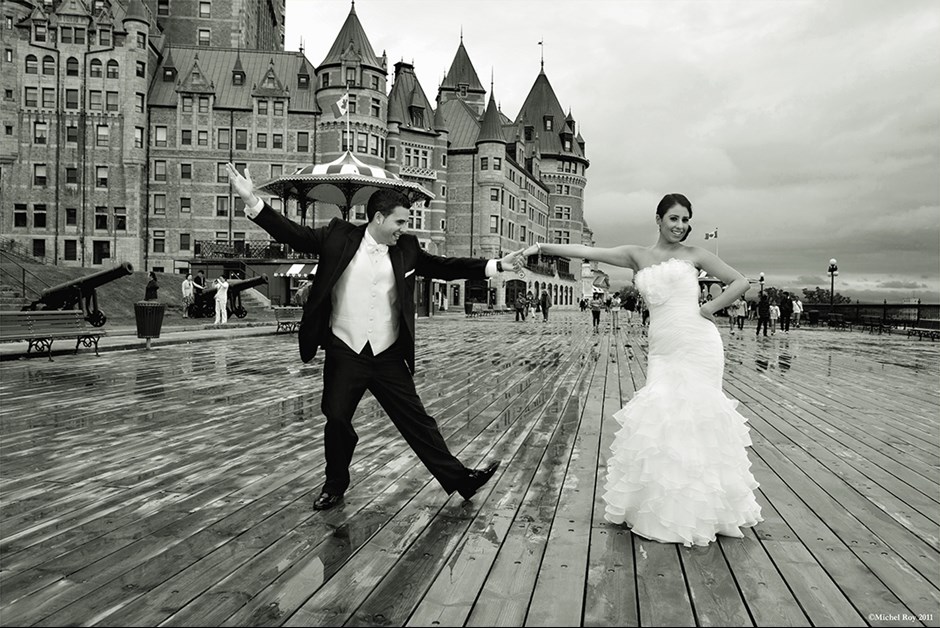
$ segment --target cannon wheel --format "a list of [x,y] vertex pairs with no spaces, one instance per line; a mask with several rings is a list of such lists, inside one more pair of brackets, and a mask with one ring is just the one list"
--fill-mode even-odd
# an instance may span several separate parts
[[234,308],[232,312],[236,317],[241,319],[246,317],[248,312],[243,306],[239,305]]
[[86,317],[86,319],[92,326],[97,327],[101,327],[106,323],[107,319],[106,315],[100,310],[94,310],[91,314]]

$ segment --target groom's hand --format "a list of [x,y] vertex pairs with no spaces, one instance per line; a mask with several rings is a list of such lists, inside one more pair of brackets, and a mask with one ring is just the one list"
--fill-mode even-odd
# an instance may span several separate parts
[[522,267],[521,257],[522,249],[508,254],[499,260],[502,265],[504,272],[520,271]]
[[226,168],[229,180],[237,194],[241,197],[246,207],[253,207],[258,203],[259,199],[254,192],[254,187],[248,167],[245,165],[244,175],[240,174],[233,163],[227,163]]

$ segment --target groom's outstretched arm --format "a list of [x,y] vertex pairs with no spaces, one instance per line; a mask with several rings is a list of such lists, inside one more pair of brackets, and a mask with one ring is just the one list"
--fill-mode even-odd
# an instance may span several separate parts
[[315,229],[297,224],[278,212],[274,210],[255,194],[253,182],[248,167],[244,168],[244,176],[239,172],[232,163],[228,163],[226,167],[230,182],[236,192],[244,202],[246,215],[271,235],[277,241],[291,246],[294,250],[307,253],[319,254],[322,248],[322,244],[329,227]]
[[444,257],[433,255],[419,249],[419,256],[416,266],[417,274],[426,277],[448,280],[461,279],[480,279],[494,276],[500,272],[514,272],[521,269],[521,251],[513,252],[499,259],[486,260],[474,258]]

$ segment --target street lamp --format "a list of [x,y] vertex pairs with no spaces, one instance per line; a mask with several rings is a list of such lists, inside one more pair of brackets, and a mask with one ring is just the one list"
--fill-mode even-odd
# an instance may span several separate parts
[[834,307],[834,278],[838,275],[838,271],[837,260],[833,258],[829,260],[829,265],[828,272],[830,275],[831,280],[830,299],[830,315],[832,314]]
[[760,290],[759,294],[762,295],[764,290],[765,276],[765,275],[762,271],[759,276],[759,280]]

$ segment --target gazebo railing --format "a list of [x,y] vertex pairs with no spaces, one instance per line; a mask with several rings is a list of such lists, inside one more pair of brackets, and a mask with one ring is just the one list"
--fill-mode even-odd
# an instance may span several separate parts
[[251,240],[227,242],[219,242],[208,240],[196,240],[194,248],[194,257],[202,259],[253,259],[257,260],[270,259],[306,259],[310,255],[296,252],[288,245],[267,240]]

